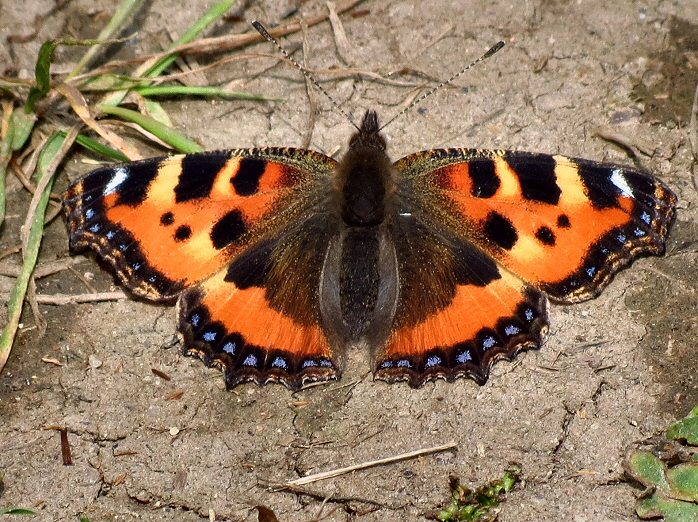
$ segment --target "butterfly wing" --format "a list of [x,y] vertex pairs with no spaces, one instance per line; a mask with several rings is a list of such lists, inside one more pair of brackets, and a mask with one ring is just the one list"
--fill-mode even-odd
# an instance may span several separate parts
[[[71,185],[64,197],[71,251],[90,249],[112,266],[121,283],[135,295],[157,301],[173,300],[183,289],[209,276],[240,254],[263,231],[281,227],[306,206],[303,196],[320,179],[329,177],[336,165],[335,161],[321,154],[293,149],[251,149],[222,151],[158,158],[98,169]],[[316,171],[312,172],[307,168],[311,162]]]
[[72,250],[91,249],[111,265],[122,284],[136,295],[161,302],[177,299],[185,353],[198,355],[208,364],[223,367],[229,386],[248,380],[260,382],[279,380],[294,388],[309,380],[321,380],[336,377],[340,357],[332,353],[320,323],[317,292],[324,253],[333,229],[325,211],[336,162],[321,154],[303,150],[270,148],[211,152],[149,160],[99,169],[87,175],[69,188],[64,199]]
[[[377,359],[377,376],[388,380],[407,379],[415,386],[434,376],[468,375],[484,383],[493,360],[512,357],[522,348],[537,347],[547,322],[544,293],[556,302],[573,303],[596,296],[622,267],[641,255],[663,253],[667,233],[674,216],[676,198],[661,181],[630,168],[565,157],[515,152],[462,149],[445,149],[414,154],[396,162],[400,188],[398,214],[395,227],[401,265],[400,299],[391,337]],[[430,291],[439,295],[429,307],[417,306]],[[421,278],[423,288],[412,288],[415,274]],[[428,243],[439,245],[440,252],[431,252]],[[412,231],[412,246],[404,239]],[[453,278],[441,273],[450,270]]]

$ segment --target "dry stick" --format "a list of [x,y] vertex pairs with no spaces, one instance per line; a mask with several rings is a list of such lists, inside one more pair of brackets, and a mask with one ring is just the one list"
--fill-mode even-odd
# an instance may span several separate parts
[[[36,188],[34,184],[29,180],[17,159],[13,158],[10,165],[12,172],[15,177],[25,189],[32,195],[36,192]],[[62,196],[60,194],[52,192],[49,197],[51,203],[61,202]]]
[[455,441],[450,442],[439,446],[412,451],[394,456],[363,463],[316,474],[289,481],[284,484],[287,486],[297,486],[331,478],[359,470],[413,458],[428,454],[437,453],[458,447]]
[[36,295],[38,304],[57,305],[63,305],[93,302],[113,301],[127,299],[127,295],[122,292],[103,292],[99,293],[89,293],[72,295],[68,294]]
[[105,128],[98,122],[94,118],[86,101],[78,89],[69,84],[63,83],[56,86],[55,90],[65,97],[74,111],[83,122],[109,143],[109,144],[123,153],[131,160],[143,159],[140,153],[119,136],[111,131]]
[[[691,144],[692,153],[695,160],[698,161],[698,137],[696,128],[698,124],[696,120],[698,116],[698,83],[695,90],[691,112],[691,116],[689,124],[689,140]],[[693,180],[694,189],[698,190],[698,168],[694,167]]]
[[336,48],[341,59],[344,63],[349,65],[353,63],[351,56],[352,47],[347,37],[342,23],[337,13],[335,3],[331,1],[327,1],[328,15],[330,23],[332,27]]
[[45,334],[47,327],[47,321],[41,313],[37,299],[37,290],[35,278],[32,276],[29,282],[27,293],[25,298],[29,303],[34,319],[34,323],[38,330],[38,339],[41,339]]
[[[84,262],[86,258],[76,257],[65,258],[40,264],[34,270],[34,277],[38,279],[60,272],[69,268],[74,265]],[[18,277],[21,272],[21,266],[13,263],[0,263],[0,276],[13,277]]]
[[[243,34],[228,35],[220,37],[204,38],[191,43],[174,48],[169,53],[175,53],[192,54],[214,52],[225,52],[259,42],[264,40],[262,36],[254,30]],[[301,22],[293,22],[288,24],[276,27],[267,31],[276,38],[297,32],[301,30]],[[339,14],[351,9],[362,2],[364,0],[346,0],[336,3],[336,12]],[[324,21],[328,18],[329,14],[323,14],[304,18],[304,23],[309,27],[316,25]]]
[[[312,83],[308,77],[304,76],[306,89],[306,94],[308,98],[309,106],[309,120],[307,125],[307,129],[303,138],[301,148],[308,148],[312,140],[313,133],[316,125],[316,119],[318,108],[313,96]],[[303,67],[305,68],[307,64],[307,60],[310,53],[310,47],[307,32],[307,25],[303,22],[301,22],[303,41],[302,49],[303,53]]]
[[31,225],[38,206],[41,195],[52,180],[54,176],[55,171],[60,163],[64,160],[65,156],[73,144],[82,126],[81,124],[76,124],[69,129],[58,153],[46,169],[47,175],[43,176],[36,187],[36,192],[30,203],[27,213],[27,217],[20,233],[23,251],[27,250],[31,229]]

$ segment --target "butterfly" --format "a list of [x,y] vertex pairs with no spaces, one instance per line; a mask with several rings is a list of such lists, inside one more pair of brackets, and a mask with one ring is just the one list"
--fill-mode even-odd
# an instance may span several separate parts
[[420,151],[391,163],[375,111],[368,110],[341,161],[311,150],[288,148],[237,149],[164,157],[99,168],[74,183],[63,196],[71,251],[91,250],[109,265],[122,285],[134,295],[155,302],[176,303],[184,353],[200,357],[206,365],[222,368],[229,389],[247,380],[262,384],[275,380],[295,390],[307,383],[340,378],[349,347],[362,346],[370,351],[375,378],[391,382],[404,380],[416,388],[435,378],[469,377],[484,385],[494,361],[514,358],[520,351],[539,347],[548,325],[547,302],[572,304],[597,296],[617,272],[640,255],[661,255],[675,214],[676,197],[662,181],[633,168],[562,156],[500,150],[455,148]]

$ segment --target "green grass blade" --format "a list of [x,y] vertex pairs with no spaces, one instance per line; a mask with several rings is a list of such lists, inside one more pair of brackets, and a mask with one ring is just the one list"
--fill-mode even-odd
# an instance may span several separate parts
[[199,152],[203,150],[201,146],[181,133],[155,120],[136,111],[119,107],[99,105],[99,110],[106,114],[113,115],[128,121],[135,123],[156,136],[161,140],[181,152],[188,153]]
[[[192,41],[202,33],[213,23],[222,16],[235,4],[236,0],[223,0],[215,5],[208,11],[196,22],[175,42],[169,47],[172,49]],[[147,69],[139,72],[135,76],[148,77],[158,76],[165,70],[179,57],[179,53],[173,53],[163,58]],[[118,106],[127,95],[128,90],[122,90],[111,94],[102,101],[100,105]]]
[[[141,7],[143,0],[123,0],[108,23],[101,31],[97,38],[99,40],[104,40],[108,39],[119,31],[132,14]],[[99,51],[101,46],[99,43],[89,48],[82,58],[71,72],[67,75],[66,81],[79,74]]]
[[[186,31],[171,47],[171,48],[191,42],[208,28],[212,24],[220,18],[235,4],[236,0],[224,0],[217,3]],[[158,76],[165,70],[179,57],[179,53],[173,53],[168,56],[163,58],[147,71],[145,76]]]
[[36,515],[37,513],[31,509],[25,508],[0,508],[0,516],[5,515]]
[[5,186],[7,167],[12,156],[12,146],[14,139],[15,128],[13,118],[10,116],[6,135],[0,144],[0,227],[1,229],[5,217],[6,203],[6,188]]
[[[128,157],[119,151],[101,143],[101,142],[87,136],[81,134],[76,137],[76,142],[84,148],[90,151],[115,161],[125,162],[130,161]],[[59,131],[59,134],[64,138],[68,134],[64,131]]]
[[36,85],[30,89],[25,107],[26,113],[33,113],[37,102],[48,94],[50,87],[50,66],[54,56],[55,50],[58,44],[58,40],[50,40],[43,43],[40,48],[35,67],[35,79]]
[[36,116],[34,113],[23,110],[15,110],[12,115],[12,120],[14,127],[14,135],[12,145],[12,150],[15,151],[22,149],[26,142],[30,137],[36,121]]
[[168,127],[173,127],[173,124],[168,114],[162,106],[162,105],[154,100],[147,98],[143,98],[147,114],[157,121]]
[[155,86],[137,87],[133,89],[144,96],[191,96],[214,97],[219,97],[227,99],[234,99],[258,101],[279,101],[279,98],[271,98],[260,95],[236,91],[233,91],[218,87],[212,86],[195,86],[173,85],[161,85]]
[[[23,265],[10,296],[8,304],[8,319],[0,337],[0,372],[5,365],[9,356],[20,320],[24,300],[31,276],[37,260],[43,233],[45,215],[53,182],[53,171],[49,171],[49,167],[53,164],[57,156],[61,151],[66,139],[56,132],[49,139],[39,155],[37,166],[37,187],[45,183],[45,187],[39,196],[38,203],[30,228],[27,244],[23,252]],[[46,176],[51,176],[49,180],[43,181]]]

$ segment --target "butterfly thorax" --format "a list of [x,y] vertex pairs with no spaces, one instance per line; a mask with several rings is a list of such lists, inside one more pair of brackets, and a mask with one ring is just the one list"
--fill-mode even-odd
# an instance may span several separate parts
[[380,134],[376,112],[369,110],[364,117],[359,131],[351,138],[349,149],[340,164],[338,177],[340,192],[342,221],[349,227],[370,227],[382,224],[385,218],[387,201],[386,196],[392,192],[391,162],[386,153],[386,142]]

